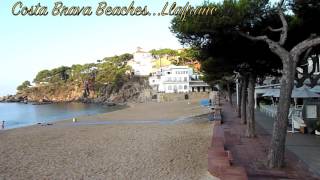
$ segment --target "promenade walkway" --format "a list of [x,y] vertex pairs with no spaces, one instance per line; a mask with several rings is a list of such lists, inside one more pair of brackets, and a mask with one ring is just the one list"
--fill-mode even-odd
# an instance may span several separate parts
[[[245,125],[240,124],[240,120],[237,116],[236,110],[226,102],[223,106],[223,115],[224,123],[223,125],[225,133],[226,143],[225,142],[226,148],[232,152],[234,160],[234,165],[244,166],[247,172],[249,179],[258,180],[262,179],[266,180],[277,179],[290,179],[303,180],[301,179],[315,180],[320,179],[315,173],[316,172],[307,166],[313,166],[313,164],[308,164],[300,160],[298,156],[291,152],[291,149],[298,149],[304,144],[299,144],[300,140],[294,140],[289,137],[288,140],[288,149],[286,152],[286,167],[281,169],[270,169],[266,166],[268,149],[271,137],[270,133],[272,130],[272,122],[263,114],[257,111],[256,118],[257,124],[256,128],[257,132],[257,138],[245,138]],[[319,155],[314,156],[305,149],[300,151],[301,155],[306,157],[311,156],[315,159],[320,159]],[[295,134],[293,136],[299,136],[299,134]],[[307,141],[304,142],[306,146]],[[288,136],[292,136],[290,133]]]
[[[315,173],[317,173],[320,177],[320,136],[313,135],[309,134],[293,133],[295,134],[289,133],[287,135],[287,141],[286,145],[287,149],[294,153],[298,158],[308,165],[308,168]],[[256,120],[258,124],[270,134],[272,133],[274,118],[269,117],[265,114],[257,109],[256,114]]]

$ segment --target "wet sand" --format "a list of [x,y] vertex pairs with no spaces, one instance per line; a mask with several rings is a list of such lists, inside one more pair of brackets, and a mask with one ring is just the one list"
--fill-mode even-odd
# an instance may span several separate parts
[[[0,179],[204,179],[214,179],[207,173],[207,152],[212,132],[211,124],[207,120],[207,115],[191,118],[193,122],[173,124],[132,124],[110,125],[70,126],[70,120],[56,123],[50,126],[34,126],[4,131],[0,131]],[[136,104],[126,109],[104,114],[79,118],[80,122],[100,121],[143,120],[169,120],[203,114],[206,110],[198,107],[196,101],[188,104],[186,100],[181,102]]]

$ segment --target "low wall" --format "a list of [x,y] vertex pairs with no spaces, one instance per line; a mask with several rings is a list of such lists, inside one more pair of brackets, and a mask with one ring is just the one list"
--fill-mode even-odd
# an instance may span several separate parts
[[208,99],[209,97],[209,92],[188,92],[190,93],[158,93],[157,96],[157,101],[159,102],[163,102],[176,101],[185,100],[185,98],[186,94],[188,95],[188,99],[192,100],[195,99]]

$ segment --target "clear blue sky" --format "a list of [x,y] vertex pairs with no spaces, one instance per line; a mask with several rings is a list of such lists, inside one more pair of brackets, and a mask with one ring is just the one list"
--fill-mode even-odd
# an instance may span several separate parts
[[[98,17],[94,15],[87,17],[54,17],[50,14],[54,1],[50,0],[25,0],[23,3],[30,6],[39,2],[43,5],[48,5],[49,16],[42,17],[12,16],[11,9],[15,1],[4,0],[0,2],[0,23],[1,21],[0,36],[0,96],[15,93],[16,86],[26,79],[32,81],[38,71],[44,69],[48,69],[64,65],[79,64],[93,62],[104,57],[127,52],[134,52],[137,46],[141,46],[147,50],[155,48],[180,48],[181,46],[175,37],[168,29],[172,17],[134,17],[128,16],[120,17],[102,16]],[[135,5],[147,5],[151,12],[156,11],[160,11],[165,2],[162,0],[136,0]],[[63,3],[69,5],[88,5],[93,6],[93,12],[100,1],[96,0],[62,0]],[[106,2],[115,5],[129,5],[131,0],[113,0]],[[180,2],[185,4],[185,0]]]
[[[0,96],[14,93],[17,86],[26,79],[32,81],[38,71],[45,69],[49,69],[63,65],[80,64],[94,62],[107,56],[129,52],[133,53],[138,45],[147,50],[155,48],[182,48],[178,41],[169,29],[171,17],[132,17],[128,16],[120,17],[102,16],[98,17],[94,15],[87,17],[55,17],[51,16],[51,10],[55,1],[49,0],[23,0],[24,4],[30,6],[39,3],[48,6],[49,15],[44,17],[14,16],[11,13],[11,8],[16,1],[2,0],[0,3],[0,20],[1,24],[0,33]],[[148,5],[149,12],[160,12],[166,1],[160,0],[136,0],[134,5]],[[87,5],[93,6],[93,12],[100,0],[62,0],[63,3],[69,6],[76,5],[80,6]],[[111,0],[107,2],[111,5],[129,5],[132,0]],[[203,1],[195,0],[188,1],[193,5],[198,5],[203,3]],[[187,0],[177,0],[178,5],[184,6]],[[172,3],[175,0],[168,0]]]

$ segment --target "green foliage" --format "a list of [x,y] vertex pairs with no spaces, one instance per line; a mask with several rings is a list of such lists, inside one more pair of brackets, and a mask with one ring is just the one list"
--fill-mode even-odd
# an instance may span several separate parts
[[49,78],[51,77],[51,72],[48,70],[43,70],[39,72],[38,73],[33,81],[35,83],[45,82],[49,82]]
[[121,66],[126,65],[127,61],[131,59],[133,59],[133,55],[131,54],[126,53],[124,54],[123,54],[119,56],[107,57],[102,60],[105,62],[110,62],[118,66]]
[[281,62],[269,49],[263,42],[253,42],[241,36],[239,32],[250,32],[250,34],[257,35],[265,33],[267,29],[266,27],[272,25],[277,25],[278,21],[270,21],[274,16],[274,11],[268,3],[268,0],[226,0],[221,3],[207,3],[202,6],[215,7],[216,11],[212,16],[187,16],[185,21],[181,21],[177,16],[171,21],[171,30],[176,36],[182,44],[188,45],[195,49],[199,50],[198,56],[200,61],[202,61],[202,71],[206,74],[205,81],[212,81],[219,80],[223,77],[233,75],[235,71],[242,73],[252,73],[262,76],[275,73],[281,66]]
[[178,52],[175,50],[170,49],[168,48],[164,48],[166,49],[162,49],[156,50],[154,49],[149,52],[154,56],[159,56],[161,57],[165,55],[176,56],[178,55]]
[[31,87],[31,85],[30,81],[24,81],[22,84],[17,87],[18,92],[19,91],[27,89],[30,85]]
[[179,52],[179,51],[167,48],[163,49],[156,50],[154,49],[149,52],[155,57],[161,58],[162,57],[167,56],[165,55],[169,56],[170,61],[175,65],[186,65],[186,64],[194,61],[198,57],[199,51],[196,51],[198,50],[192,48],[184,49]]
[[126,71],[130,69],[129,68],[128,66],[123,64],[120,67],[117,60],[115,64],[113,61],[107,61],[98,65],[98,72],[96,77],[96,81],[101,84],[107,84],[114,83],[117,79],[117,77],[122,76],[124,76]]
[[[292,10],[294,14],[294,16],[290,19],[289,23],[288,42],[286,43],[286,47],[291,48],[298,43],[310,37],[311,34],[315,34],[320,35],[320,26],[319,22],[320,16],[320,4],[319,0],[290,0],[289,6]],[[320,49],[319,47],[318,45],[318,49]],[[320,50],[317,51],[320,52]]]
[[133,58],[133,54],[122,54],[122,55],[104,58],[103,60],[98,63],[91,63],[82,65],[78,64],[72,65],[71,67],[63,66],[49,70],[43,70],[38,73],[35,78],[33,82],[40,84],[44,84],[52,87],[52,85],[57,86],[62,85],[66,83],[73,83],[80,84],[86,81],[92,82],[99,87],[107,84],[111,84],[116,85],[117,81],[123,82],[128,79],[125,74],[130,69],[127,65],[127,61]]
[[65,66],[60,66],[62,67],[55,68],[51,70],[43,70],[38,73],[33,81],[35,83],[53,83],[61,81],[66,81],[69,79],[70,73],[70,68]]
[[182,51],[178,54],[179,56],[179,63],[178,61],[177,65],[184,65],[188,63],[190,63],[196,60],[199,56],[199,51],[193,48],[189,48],[187,49],[186,49]]

